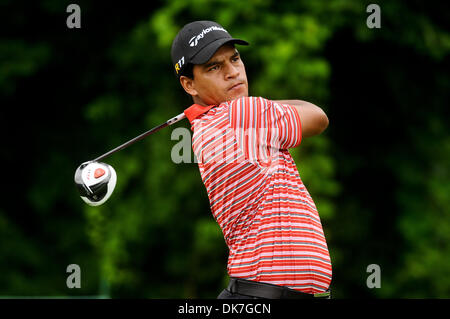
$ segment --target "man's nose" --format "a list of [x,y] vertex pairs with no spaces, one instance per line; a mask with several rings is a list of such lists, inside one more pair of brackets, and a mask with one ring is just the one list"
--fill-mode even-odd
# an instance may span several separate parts
[[239,68],[230,63],[231,64],[228,64],[226,75],[227,79],[231,78],[235,78],[239,76]]

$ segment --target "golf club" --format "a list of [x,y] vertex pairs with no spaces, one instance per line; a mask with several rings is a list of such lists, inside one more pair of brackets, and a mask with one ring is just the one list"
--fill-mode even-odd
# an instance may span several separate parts
[[186,111],[149,130],[94,159],[83,163],[76,169],[74,180],[82,199],[90,206],[97,206],[103,204],[111,195],[117,182],[117,176],[113,167],[100,161],[118,151],[123,149],[140,140],[152,134],[185,118],[185,114]]

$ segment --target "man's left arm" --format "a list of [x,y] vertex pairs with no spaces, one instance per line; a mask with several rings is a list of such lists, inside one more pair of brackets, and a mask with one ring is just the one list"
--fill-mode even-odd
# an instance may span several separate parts
[[293,106],[297,112],[300,118],[301,124],[301,133],[303,137],[310,137],[321,133],[328,127],[329,121],[327,116],[323,110],[319,107],[309,102],[304,101],[300,100],[274,100],[274,102],[281,104],[287,104]]

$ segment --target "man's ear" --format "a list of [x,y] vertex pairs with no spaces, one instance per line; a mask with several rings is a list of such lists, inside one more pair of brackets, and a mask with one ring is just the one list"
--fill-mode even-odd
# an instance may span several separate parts
[[181,76],[180,79],[180,83],[183,88],[186,92],[187,93],[192,96],[197,96],[198,94],[198,93],[195,89],[195,85],[194,80],[190,78],[185,76]]

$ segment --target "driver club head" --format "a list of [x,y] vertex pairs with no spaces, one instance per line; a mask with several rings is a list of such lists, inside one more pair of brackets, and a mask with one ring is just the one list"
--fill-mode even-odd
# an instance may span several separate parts
[[82,163],[76,170],[74,179],[80,195],[84,202],[91,206],[98,206],[106,202],[111,195],[115,187],[117,179],[116,173],[113,167],[105,163],[93,161]]

